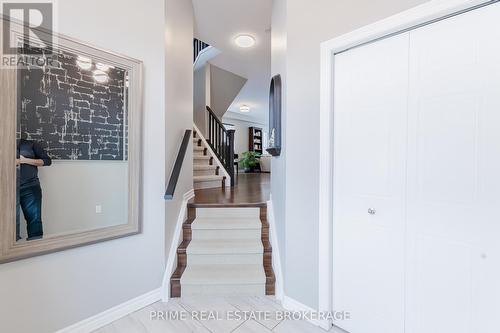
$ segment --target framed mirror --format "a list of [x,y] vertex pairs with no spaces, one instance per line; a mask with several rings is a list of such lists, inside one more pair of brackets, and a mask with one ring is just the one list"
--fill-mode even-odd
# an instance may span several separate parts
[[4,46],[1,51],[2,65],[0,72],[0,108],[1,112],[0,133],[0,176],[1,182],[0,219],[0,263],[11,261],[139,233],[141,229],[140,217],[141,203],[140,181],[141,167],[142,88],[142,61],[94,47],[70,37],[42,30],[36,31],[37,38],[25,38],[23,24],[2,18],[2,25],[10,34],[4,33],[0,45],[5,45],[5,38],[9,38],[10,52]]
[[280,156],[281,152],[281,134],[282,130],[281,125],[282,101],[282,83],[280,75],[277,75],[272,78],[270,86],[269,109],[269,134],[268,147],[266,150],[270,155],[275,156]]

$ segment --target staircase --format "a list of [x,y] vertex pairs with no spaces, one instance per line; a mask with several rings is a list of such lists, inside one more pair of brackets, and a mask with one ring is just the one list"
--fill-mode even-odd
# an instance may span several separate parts
[[203,295],[243,295],[247,296],[274,295],[275,290],[275,279],[272,267],[272,251],[269,239],[269,226],[267,222],[267,209],[265,204],[258,204],[241,207],[198,206],[191,203],[188,207],[188,218],[183,226],[183,241],[177,251],[177,258],[178,266],[171,278],[171,297]]
[[193,131],[193,185],[195,190],[213,188],[224,188],[226,185],[226,177],[217,164],[216,156],[213,156],[206,143],[198,134],[196,131]]
[[235,185],[234,151],[234,130],[227,130],[219,119],[215,114],[210,107],[206,106],[207,117],[208,121],[206,132],[207,138],[205,139],[199,132],[195,125],[193,133],[193,174],[194,190],[203,189],[225,187],[228,179],[227,185],[231,187]]

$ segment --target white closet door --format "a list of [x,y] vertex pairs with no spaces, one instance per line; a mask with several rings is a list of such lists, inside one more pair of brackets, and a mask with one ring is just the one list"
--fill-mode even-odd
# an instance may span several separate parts
[[408,187],[408,282],[407,333],[496,333],[500,331],[497,321],[500,316],[500,150],[500,5],[496,4],[415,30],[410,35],[410,75]]
[[[404,331],[404,276],[405,194],[407,133],[408,33],[396,37],[348,51],[335,57],[334,168],[334,310],[350,311],[352,320],[336,322],[336,325],[352,333],[399,333]],[[374,210],[370,215],[369,208]]]

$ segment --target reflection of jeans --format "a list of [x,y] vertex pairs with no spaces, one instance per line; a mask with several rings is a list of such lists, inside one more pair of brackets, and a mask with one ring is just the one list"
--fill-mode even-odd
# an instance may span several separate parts
[[16,237],[18,241],[20,238],[20,210],[22,209],[23,214],[27,223],[27,228],[28,240],[39,238],[43,236],[42,218],[41,214],[42,206],[42,191],[39,185],[31,186],[26,188],[20,187],[17,192],[16,221]]

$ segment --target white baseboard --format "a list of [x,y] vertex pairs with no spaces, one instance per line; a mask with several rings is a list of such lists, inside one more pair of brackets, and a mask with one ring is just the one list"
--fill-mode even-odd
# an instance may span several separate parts
[[182,241],[183,234],[182,225],[186,219],[187,211],[187,205],[189,200],[195,196],[194,189],[192,189],[183,195],[183,200],[176,224],[176,226],[167,259],[167,263],[163,278],[162,285],[162,296],[161,298],[163,302],[167,302],[170,297],[170,278],[175,269],[177,261],[177,249],[179,245]]
[[[282,305],[286,310],[300,312],[315,312],[317,311],[313,309],[306,305],[301,303],[294,299],[287,296],[284,296],[282,301]],[[331,328],[331,326],[328,320],[308,320],[310,323],[323,329],[328,332]]]
[[74,324],[58,331],[55,333],[87,333],[92,332],[119,319],[143,308],[151,304],[161,300],[161,287],[152,291],[130,300],[126,302],[104,311],[98,314]]
[[268,215],[267,217],[270,228],[270,240],[272,248],[272,264],[276,279],[275,284],[275,296],[277,300],[282,301],[284,294],[283,275],[282,271],[280,253],[277,234],[276,233],[276,227],[274,215],[274,210],[272,198],[267,202],[267,208]]

